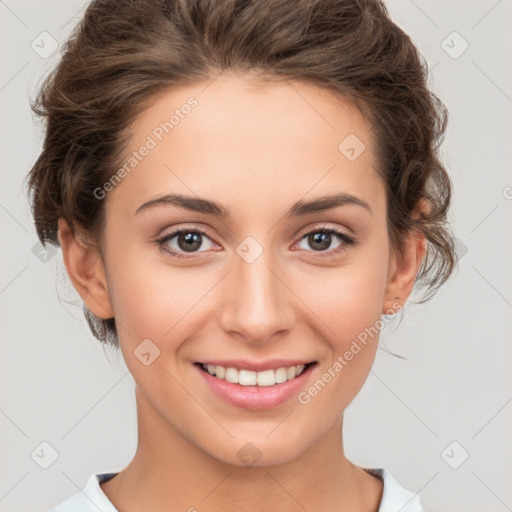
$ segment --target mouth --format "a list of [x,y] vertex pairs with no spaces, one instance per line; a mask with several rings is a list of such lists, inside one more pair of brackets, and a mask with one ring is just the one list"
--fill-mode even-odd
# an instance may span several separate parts
[[253,364],[242,361],[211,361],[193,363],[202,382],[206,382],[207,390],[230,405],[252,411],[261,411],[279,407],[297,395],[314,373],[314,368],[318,365],[318,361],[286,361],[263,364]]
[[276,369],[269,369],[261,371],[254,371],[246,369],[242,369],[231,366],[226,366],[203,363],[195,363],[204,371],[217,378],[233,384],[238,384],[242,386],[253,386],[266,387],[273,386],[290,381],[300,376],[308,368],[317,362],[313,361],[304,364],[285,366],[280,367]]

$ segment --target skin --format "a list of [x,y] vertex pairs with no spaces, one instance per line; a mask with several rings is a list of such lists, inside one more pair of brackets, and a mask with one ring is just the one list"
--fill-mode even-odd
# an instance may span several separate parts
[[[105,198],[106,222],[101,250],[90,246],[61,219],[59,233],[65,265],[71,280],[90,310],[100,318],[116,318],[122,355],[135,380],[138,423],[138,449],[131,463],[101,488],[121,512],[179,510],[220,511],[230,509],[258,511],[377,511],[382,496],[382,482],[345,458],[342,438],[343,412],[364,384],[374,359],[379,337],[375,337],[305,406],[295,397],[273,409],[252,412],[227,403],[210,391],[192,363],[214,358],[260,360],[275,358],[295,358],[318,361],[304,389],[312,385],[365,329],[375,325],[381,314],[406,302],[427,247],[421,234],[410,238],[402,255],[392,253],[386,229],[386,201],[384,184],[377,173],[372,129],[347,100],[305,82],[261,83],[246,75],[224,73],[213,81],[164,91],[136,121],[128,153],[138,149],[155,127],[193,95],[199,103]],[[135,210],[145,202],[170,191],[221,202],[232,213],[226,220],[166,204],[135,215]],[[292,204],[340,192],[350,193],[369,203],[372,212],[354,204],[295,218],[284,217]],[[177,227],[208,230],[199,249],[180,258],[170,256],[153,241]],[[334,255],[341,242],[334,236],[326,249],[317,250],[303,231],[315,233],[323,225],[351,235],[359,242]],[[337,147],[350,134],[355,134],[367,147],[355,161],[349,161]],[[160,356],[146,367],[133,353],[143,339],[149,339],[160,349]],[[256,260],[248,264],[235,250],[247,236],[253,237],[264,251]],[[249,441],[262,453],[256,467],[247,467],[236,454]],[[176,237],[166,245],[180,250]]]

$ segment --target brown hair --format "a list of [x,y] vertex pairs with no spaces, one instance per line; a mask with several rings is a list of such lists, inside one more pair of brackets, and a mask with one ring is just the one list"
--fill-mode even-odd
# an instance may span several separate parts
[[[456,263],[453,236],[446,221],[451,195],[451,181],[438,156],[438,147],[444,136],[448,117],[446,107],[427,87],[427,65],[408,36],[390,18],[382,0],[96,0],[89,3],[83,17],[63,47],[61,61],[46,78],[31,106],[35,113],[47,119],[44,147],[27,178],[31,193],[31,206],[40,243],[58,245],[58,218],[64,218],[72,228],[89,235],[100,245],[105,218],[104,203],[93,192],[108,180],[121,165],[123,152],[129,139],[129,127],[156,95],[175,86],[210,80],[223,70],[233,70],[275,80],[297,79],[330,89],[347,98],[363,113],[375,136],[380,173],[386,185],[388,231],[392,248],[399,251],[410,234],[419,230],[428,240],[427,255],[418,273],[415,286],[428,290],[421,303],[427,301],[449,277]],[[118,348],[115,318],[104,320],[93,315],[84,304],[84,314],[95,337]],[[429,211],[414,220],[412,212],[422,199],[428,201]]]

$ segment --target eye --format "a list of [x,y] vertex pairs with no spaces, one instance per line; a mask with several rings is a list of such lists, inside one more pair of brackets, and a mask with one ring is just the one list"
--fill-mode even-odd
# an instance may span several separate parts
[[[347,250],[351,246],[357,244],[354,238],[336,229],[322,226],[305,234],[301,239],[300,242],[304,242],[314,249],[308,252],[328,253],[327,255],[339,254]],[[332,244],[332,243],[337,241],[339,244],[330,250],[326,251]],[[319,255],[323,257],[324,253]]]
[[[156,244],[173,257],[181,258],[194,257],[194,254],[205,252],[213,248],[214,244],[208,234],[203,230],[196,228],[188,228],[184,227],[173,231],[157,240]],[[356,240],[352,237],[338,230],[328,227],[322,226],[304,234],[299,243],[305,243],[314,249],[307,252],[315,252],[322,257],[326,257],[338,254],[348,250],[349,246],[356,245]],[[329,250],[333,242],[337,242],[337,245]],[[203,251],[199,251],[200,248],[206,249]],[[206,247],[203,246],[207,240]],[[305,249],[302,245],[300,248]]]
[[184,258],[189,257],[183,254],[189,253],[191,254],[204,251],[198,251],[204,244],[204,239],[208,239],[209,243],[206,248],[207,250],[212,248],[213,243],[207,234],[203,231],[196,228],[180,228],[164,236],[156,241],[159,246],[165,251],[176,257]]

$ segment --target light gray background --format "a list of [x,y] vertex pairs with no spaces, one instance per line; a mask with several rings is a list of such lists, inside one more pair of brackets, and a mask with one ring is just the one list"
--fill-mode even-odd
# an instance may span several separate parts
[[[512,271],[512,175],[510,171],[512,131],[511,0],[450,1],[402,0],[388,3],[393,18],[413,39],[431,67],[430,85],[450,109],[450,122],[442,153],[456,189],[451,218],[459,242],[460,266],[457,273],[429,304],[406,307],[406,317],[397,329],[383,332],[380,345],[410,358],[400,360],[380,349],[365,386],[345,414],[346,455],[362,467],[386,467],[406,488],[419,493],[428,511],[512,511],[512,465],[511,448],[512,398],[511,345]],[[103,350],[90,333],[79,306],[66,303],[78,297],[67,280],[60,250],[54,256],[32,252],[37,241],[22,181],[36,158],[42,142],[41,130],[33,121],[28,102],[43,74],[58,61],[59,51],[44,59],[30,47],[45,30],[61,45],[86,4],[83,0],[51,1],[0,1],[1,51],[2,66],[0,78],[2,171],[0,189],[1,250],[0,299],[1,308],[0,511],[43,511],[79,491],[93,472],[120,471],[131,459],[137,446],[133,380],[121,360]],[[50,443],[58,457],[46,470],[39,465],[51,462],[52,450],[42,442]],[[457,31],[470,46],[455,59],[464,42],[451,32]],[[459,465],[467,451],[469,458],[456,469],[449,467]]]

